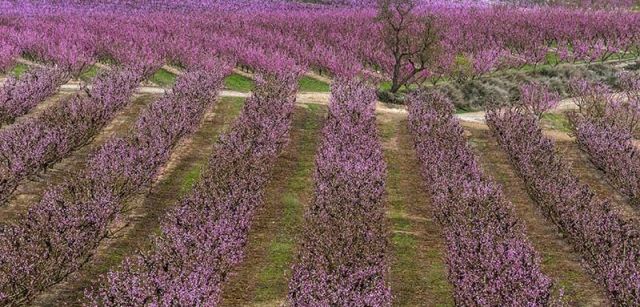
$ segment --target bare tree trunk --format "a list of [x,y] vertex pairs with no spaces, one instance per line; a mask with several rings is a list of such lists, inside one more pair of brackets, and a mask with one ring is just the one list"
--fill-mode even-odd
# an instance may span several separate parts
[[400,77],[401,61],[397,59],[395,65],[394,63],[394,68],[392,80],[392,85],[390,91],[392,93],[397,93],[401,86],[400,81]]

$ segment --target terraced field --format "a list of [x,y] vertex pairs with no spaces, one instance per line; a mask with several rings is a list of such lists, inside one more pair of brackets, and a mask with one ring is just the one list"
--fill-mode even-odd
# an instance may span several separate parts
[[329,1],[321,3],[194,1],[188,3],[113,1],[97,4],[67,1],[23,4],[0,0],[0,306],[640,306],[640,147],[640,83],[638,57],[640,15],[626,7],[617,11],[545,6],[503,6],[490,3],[419,1]]

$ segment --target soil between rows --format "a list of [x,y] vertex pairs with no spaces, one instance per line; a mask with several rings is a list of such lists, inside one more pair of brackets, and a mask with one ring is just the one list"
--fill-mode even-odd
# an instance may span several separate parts
[[509,163],[508,156],[501,149],[488,130],[466,125],[465,130],[468,135],[469,141],[477,155],[486,174],[491,176],[496,182],[502,186],[504,194],[513,205],[517,215],[526,227],[527,235],[542,258],[542,271],[554,280],[556,295],[559,288],[564,288],[564,297],[571,306],[609,306],[608,298],[601,285],[595,283],[593,278],[583,267],[581,257],[566,241],[555,225],[546,219],[537,205],[529,196],[524,183]]
[[286,299],[291,265],[295,255],[297,233],[300,232],[304,209],[311,197],[313,186],[313,178],[314,158],[320,131],[326,111],[324,106],[311,105],[296,107],[289,144],[284,153],[278,158],[271,182],[267,185],[265,204],[255,215],[250,233],[244,262],[233,274],[223,289],[223,297],[222,306],[281,306]]
[[113,235],[100,244],[98,248],[81,270],[70,275],[62,282],[52,287],[38,296],[34,301],[34,305],[41,306],[80,306],[82,303],[84,291],[96,286],[100,277],[111,269],[116,268],[126,256],[133,255],[137,250],[150,247],[150,236],[158,233],[161,220],[167,210],[177,203],[180,197],[190,189],[192,184],[199,177],[200,169],[204,167],[218,136],[238,115],[242,105],[243,99],[224,99],[206,113],[200,127],[196,133],[183,139],[175,148],[168,163],[161,171],[153,186],[149,189],[127,201],[126,205],[127,209],[122,219],[116,222],[112,227]]
[[144,107],[154,100],[156,96],[144,95],[143,96],[135,97],[131,103],[121,111],[117,113],[113,120],[108,124],[87,144],[75,150],[67,157],[55,163],[47,170],[23,181],[5,206],[0,206],[0,221],[5,222],[15,221],[22,214],[26,213],[31,204],[35,203],[40,200],[47,187],[64,182],[68,178],[77,174],[84,166],[89,155],[103,144],[111,137],[124,135],[129,132],[137,117]]
[[421,167],[416,155],[408,128],[405,114],[379,113],[378,120],[384,148],[388,171],[387,186],[387,213],[391,227],[390,274],[389,283],[394,297],[393,306],[453,306],[453,289],[447,278],[446,257],[446,247],[441,229],[435,218],[434,209],[428,194],[425,189],[421,173]]

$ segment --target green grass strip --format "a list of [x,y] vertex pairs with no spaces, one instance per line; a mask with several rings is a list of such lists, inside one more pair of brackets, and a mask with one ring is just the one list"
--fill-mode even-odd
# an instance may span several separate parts
[[162,68],[155,72],[155,74],[149,80],[156,84],[163,87],[170,87],[174,85],[176,80],[176,75]]
[[235,73],[225,78],[225,88],[229,90],[243,92],[250,92],[253,88],[254,85],[253,80],[244,76]]
[[18,63],[10,70],[10,74],[18,78],[21,78],[19,77],[31,68],[27,65],[22,63]]
[[330,92],[330,85],[322,81],[306,76],[305,76],[300,79],[299,84],[299,91],[302,92]]
[[282,226],[278,228],[278,232],[268,245],[267,257],[264,261],[265,265],[261,267],[256,277],[257,279],[255,297],[255,302],[259,303],[272,302],[282,298],[287,293],[290,268],[295,253],[296,241],[296,234],[300,229],[302,223],[304,208],[303,199],[305,194],[310,194],[313,187],[311,178],[314,167],[314,155],[317,145],[317,132],[321,124],[321,119],[324,115],[323,106],[310,104],[307,111],[309,115],[302,127],[294,127],[303,130],[297,153],[298,159],[296,168],[291,175],[280,199],[284,207],[284,211],[281,222]]

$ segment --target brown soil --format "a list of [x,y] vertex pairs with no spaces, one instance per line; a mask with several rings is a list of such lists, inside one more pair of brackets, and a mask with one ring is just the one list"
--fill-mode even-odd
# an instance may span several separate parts
[[532,199],[528,195],[525,185],[510,165],[507,155],[503,152],[488,130],[484,129],[476,129],[467,127],[466,131],[470,136],[470,142],[480,159],[486,174],[492,176],[503,188],[504,193],[513,204],[517,214],[526,227],[528,236],[541,256],[543,272],[554,280],[556,289],[560,287],[564,288],[565,297],[570,305],[579,306],[605,306],[609,304],[606,294],[601,286],[595,283],[592,278],[581,264],[581,258],[563,238],[556,226],[546,219]]
[[[312,177],[305,178],[304,183],[298,183],[305,185],[300,193],[291,190],[291,184],[294,174],[300,167],[304,167],[305,160],[313,158],[318,139],[319,127],[310,132],[311,139],[305,140],[303,135],[309,132],[304,132],[306,122],[313,120],[321,122],[323,119],[313,118],[323,116],[309,111],[303,107],[297,107],[294,116],[290,144],[279,158],[275,167],[272,180],[267,186],[264,206],[260,208],[254,218],[248,241],[245,260],[232,275],[227,283],[223,288],[223,295],[222,306],[245,306],[256,305],[256,290],[258,286],[258,276],[269,264],[268,250],[273,241],[278,235],[282,236],[282,230],[288,231],[284,235],[290,238],[296,237],[298,223],[286,225],[284,219],[286,209],[282,198],[285,193],[295,193],[301,204],[307,204],[310,198],[312,183]],[[277,283],[285,290],[289,277],[286,273],[278,277]],[[280,306],[287,294],[284,292],[279,294],[281,299],[277,301],[259,305]],[[302,220],[301,215],[297,221]],[[300,214],[304,210],[299,210]]]
[[389,282],[394,297],[393,306],[453,306],[453,295],[451,286],[447,280],[445,260],[446,248],[440,226],[435,222],[433,206],[426,192],[420,170],[421,168],[414,151],[411,138],[407,126],[406,115],[398,114],[386,114],[394,123],[396,131],[395,135],[388,137],[384,144],[386,160],[388,164],[389,177],[387,181],[388,201],[387,207],[391,210],[389,214],[391,220],[392,230],[391,271]]
[[111,229],[113,235],[102,242],[99,247],[84,266],[78,271],[68,276],[66,280],[52,287],[37,297],[34,301],[34,305],[43,306],[80,306],[84,291],[96,286],[101,276],[120,264],[124,257],[134,254],[137,250],[148,247],[150,243],[149,237],[159,231],[160,222],[168,209],[176,203],[185,191],[184,182],[190,172],[205,165],[219,134],[233,119],[226,110],[227,105],[219,105],[208,112],[204,118],[198,131],[193,135],[182,140],[173,151],[167,165],[162,169],[153,186],[149,189],[127,201],[125,214],[122,220],[116,222]]
[[144,107],[153,100],[153,96],[147,95],[135,98],[133,102],[123,110],[119,112],[109,124],[105,127],[86,145],[72,152],[69,156],[54,164],[44,172],[25,181],[19,186],[7,205],[0,207],[0,216],[4,222],[15,220],[21,214],[26,212],[31,204],[38,202],[46,188],[54,184],[63,182],[68,178],[78,173],[84,166],[89,155],[100,146],[106,142],[110,137],[118,135],[125,135],[134,123],[137,116]]

